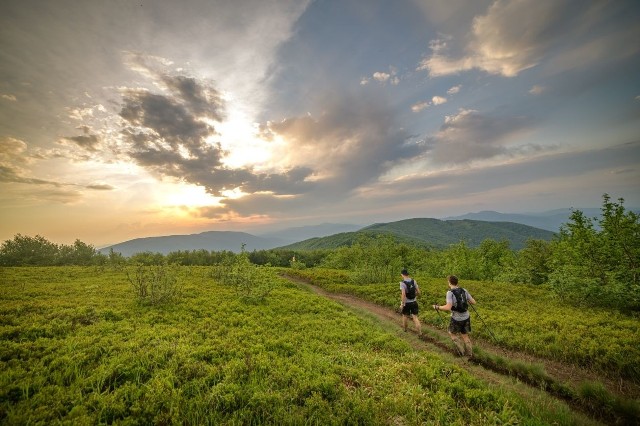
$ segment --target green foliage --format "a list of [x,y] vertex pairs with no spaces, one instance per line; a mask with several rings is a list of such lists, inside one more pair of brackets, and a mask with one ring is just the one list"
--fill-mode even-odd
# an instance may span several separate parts
[[180,297],[181,293],[181,287],[174,268],[166,265],[148,265],[138,264],[132,267],[126,267],[125,272],[126,276],[133,289],[135,296],[140,302],[147,303],[154,305],[166,304],[174,301]]
[[94,247],[76,239],[72,246],[65,245],[61,245],[58,247],[58,251],[56,263],[60,265],[69,265],[88,266],[96,263],[97,253],[95,247]]
[[354,282],[384,282],[397,277],[402,269],[408,267],[409,253],[413,250],[405,244],[400,244],[390,235],[382,235],[371,236],[362,234],[352,246],[339,248],[328,255],[324,260],[323,265],[351,270],[350,280]]
[[50,266],[55,264],[58,253],[58,247],[38,234],[34,237],[24,236],[18,233],[13,240],[5,240],[0,248],[0,265],[5,266],[24,266],[28,265],[37,266]]
[[104,260],[94,247],[76,239],[73,245],[58,245],[49,241],[45,238],[39,235],[32,237],[16,234],[13,239],[4,241],[0,247],[0,266],[42,266],[65,265],[74,265],[85,266],[98,264]]
[[248,253],[243,248],[242,252],[229,258],[223,263],[215,268],[214,277],[234,290],[235,294],[238,298],[255,302],[263,301],[269,295],[273,289],[273,272],[264,267],[255,265],[250,262]]
[[547,241],[531,239],[527,241],[525,248],[514,254],[513,263],[507,264],[498,276],[498,280],[508,282],[512,282],[539,285],[547,282],[549,274],[551,271],[551,261],[553,256],[552,245]]
[[640,255],[640,222],[637,214],[625,211],[622,198],[618,203],[611,202],[609,196],[605,194],[603,203],[602,216],[598,222],[599,228],[579,210],[574,211],[569,222],[562,228],[558,240],[554,243],[549,282],[554,291],[563,299],[577,301],[594,306],[606,306],[632,310],[640,310],[640,277],[639,273]]
[[584,382],[580,387],[578,391],[578,397],[586,407],[596,407],[605,413],[599,413],[614,417],[619,419],[619,423],[632,425],[637,423],[640,416],[640,402],[630,399],[617,397],[613,395],[599,382]]
[[171,252],[166,255],[166,263],[187,266],[209,266],[218,264],[226,261],[226,260],[235,256],[234,252],[228,251],[222,251],[216,252],[202,249],[196,250],[188,250]]
[[249,305],[234,297],[232,287],[212,280],[201,280],[211,268],[176,268],[184,284],[184,299],[162,311],[133,301],[130,295],[130,285],[121,272],[107,270],[99,275],[91,268],[57,268],[2,268],[4,284],[0,299],[0,423],[7,424],[335,424],[576,424],[569,409],[523,399],[514,393],[492,387],[473,378],[468,372],[426,351],[414,351],[406,342],[337,304],[274,277],[272,295],[262,303]]
[[292,266],[294,265],[293,258],[295,257],[297,265],[298,268],[302,263],[306,266],[312,267],[320,265],[325,257],[331,252],[328,250],[307,250],[299,251],[284,249],[272,249],[270,250],[255,250],[249,253],[249,258],[252,263],[259,265],[268,265],[281,267]]
[[150,266],[157,265],[155,266],[162,265],[167,263],[164,255],[160,253],[156,253],[147,251],[143,252],[137,253],[131,256],[128,261],[129,264]]
[[120,254],[121,253],[115,252],[112,247],[109,251],[108,255],[107,260],[108,265],[112,267],[113,269],[118,270],[122,269],[126,263],[126,259]]

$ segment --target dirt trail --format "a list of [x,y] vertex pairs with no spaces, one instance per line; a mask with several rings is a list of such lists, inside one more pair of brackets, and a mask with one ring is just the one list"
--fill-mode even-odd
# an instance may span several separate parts
[[[496,346],[488,341],[475,338],[474,342],[489,354],[497,355],[510,360],[516,360],[531,364],[541,365],[548,374],[559,382],[567,384],[575,389],[583,382],[600,382],[613,394],[627,398],[640,399],[640,385],[620,378],[608,377],[602,373],[552,360],[537,357],[533,355]],[[400,328],[402,324],[402,316],[397,312],[364,300],[352,295],[332,293],[312,284],[308,281],[294,276],[282,275],[287,279],[297,283],[324,297],[331,299],[348,306],[354,307],[372,314],[380,320],[395,324]],[[445,330],[434,327],[427,324],[422,324],[423,330],[422,340],[436,347],[440,350],[455,355],[454,349]],[[412,328],[414,323],[408,321],[410,333],[415,333]],[[429,334],[440,335],[440,339],[430,338]]]

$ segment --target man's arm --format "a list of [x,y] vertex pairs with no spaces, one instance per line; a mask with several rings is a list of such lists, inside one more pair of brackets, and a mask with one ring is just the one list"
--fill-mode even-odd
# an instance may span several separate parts
[[439,310],[450,311],[452,307],[452,304],[450,303],[445,304],[447,305],[440,306],[436,304],[437,305],[433,305],[434,309]]
[[[436,304],[432,306],[435,310],[439,310],[450,311],[452,307],[452,301],[449,301],[448,296],[447,298],[447,302],[446,304],[442,306]],[[448,292],[447,295],[449,294]]]

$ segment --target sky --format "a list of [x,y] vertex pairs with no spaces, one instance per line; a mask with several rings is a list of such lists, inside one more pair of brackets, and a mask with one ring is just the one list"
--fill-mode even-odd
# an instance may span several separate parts
[[182,0],[5,0],[0,3],[0,242],[18,235],[42,236],[53,242],[69,244],[77,239],[99,247],[140,237],[197,233],[214,230],[259,232],[297,226],[331,223],[369,224],[418,217],[439,218],[486,210],[514,213],[540,212],[553,209],[601,207],[605,192],[631,209],[640,204],[640,2],[619,0]]

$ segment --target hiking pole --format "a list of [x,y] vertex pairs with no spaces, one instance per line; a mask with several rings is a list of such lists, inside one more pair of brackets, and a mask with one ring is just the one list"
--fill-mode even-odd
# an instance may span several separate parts
[[493,338],[494,342],[499,343],[489,327],[487,325],[483,318],[480,315],[476,309],[473,304],[469,304],[472,308],[478,317],[482,322],[483,324],[487,329],[492,338]]
[[[444,325],[444,321],[442,317],[439,309],[433,309],[437,312],[439,319],[441,325]],[[438,303],[434,303],[431,305],[435,305]]]

